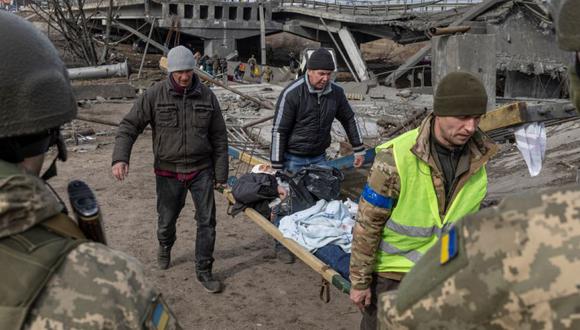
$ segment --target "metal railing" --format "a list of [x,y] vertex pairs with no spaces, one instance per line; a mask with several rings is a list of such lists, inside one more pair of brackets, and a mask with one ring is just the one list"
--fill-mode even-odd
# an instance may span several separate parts
[[380,0],[376,1],[360,0],[280,0],[280,7],[300,7],[356,15],[387,15],[390,13],[395,13],[399,14],[425,12],[437,12],[470,6],[482,2],[482,0]]

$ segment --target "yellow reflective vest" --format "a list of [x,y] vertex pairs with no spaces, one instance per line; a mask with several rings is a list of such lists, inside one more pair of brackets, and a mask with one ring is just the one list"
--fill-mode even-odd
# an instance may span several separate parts
[[487,178],[484,165],[471,176],[455,197],[443,219],[440,218],[437,196],[433,185],[430,166],[415,156],[411,151],[417,140],[419,129],[415,129],[377,147],[375,151],[392,147],[401,186],[398,201],[383,229],[382,240],[377,254],[375,272],[408,272],[427,250],[433,246],[442,234],[456,221],[468,214],[478,211],[481,203],[486,194]]

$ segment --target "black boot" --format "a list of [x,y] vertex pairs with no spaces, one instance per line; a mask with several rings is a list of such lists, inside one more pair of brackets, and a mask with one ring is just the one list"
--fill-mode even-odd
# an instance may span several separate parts
[[171,257],[171,246],[168,246],[160,245],[158,251],[158,265],[161,270],[165,270],[169,268]]
[[207,292],[214,293],[218,293],[222,291],[222,283],[218,280],[213,277],[211,270],[207,271],[198,271],[197,274],[197,279],[198,281],[203,287]]

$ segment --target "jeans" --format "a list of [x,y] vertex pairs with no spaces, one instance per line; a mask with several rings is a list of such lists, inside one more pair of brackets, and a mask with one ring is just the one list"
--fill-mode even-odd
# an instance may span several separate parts
[[158,222],[157,237],[161,245],[168,246],[172,246],[176,239],[176,223],[180,213],[184,205],[188,190],[191,192],[192,197],[195,208],[195,219],[197,223],[197,229],[195,249],[195,262],[197,271],[209,271],[212,267],[216,233],[215,229],[216,225],[216,210],[214,198],[213,183],[213,170],[209,169],[204,169],[193,179],[189,182],[185,183],[173,178],[156,176],[157,207],[158,217]]
[[[340,274],[344,279],[349,280],[349,276],[350,258],[351,254],[346,252],[336,245],[330,244],[318,249],[314,254],[318,258]],[[281,243],[275,240],[275,250],[280,251],[286,249]],[[279,227],[281,216],[276,215],[274,219],[273,224],[277,227]]]
[[314,254],[318,258],[340,274],[344,279],[349,280],[349,276],[350,258],[351,254],[346,252],[336,245],[330,244],[318,249]]
[[284,169],[290,172],[295,173],[304,167],[311,165],[327,165],[326,155],[324,154],[317,156],[301,156],[288,153],[283,154],[285,158],[284,165]]

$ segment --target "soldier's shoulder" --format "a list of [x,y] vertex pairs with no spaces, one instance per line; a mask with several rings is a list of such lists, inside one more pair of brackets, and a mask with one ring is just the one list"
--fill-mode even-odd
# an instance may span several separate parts
[[389,162],[394,161],[393,150],[392,144],[387,146],[383,148],[379,148],[376,152],[375,157],[375,162]]
[[62,210],[62,206],[40,178],[30,175],[15,171],[10,171],[5,169],[0,178],[0,237],[5,237],[14,234],[22,232],[43,221],[57,214]]
[[86,243],[80,245],[69,253],[63,263],[50,279],[41,294],[36,301],[31,311],[28,324],[33,328],[45,328],[45,324],[54,327],[62,326],[72,328],[142,328],[145,319],[151,308],[152,302],[157,297],[157,293],[146,278],[142,267],[138,261],[122,252],[111,249],[101,244],[95,243]]
[[[426,253],[402,282],[397,294],[381,295],[379,319],[383,325],[415,327],[419,324],[437,326],[482,324],[477,320],[486,320],[487,325],[496,324],[501,329],[503,324],[536,325],[540,328],[560,327],[567,328],[580,326],[579,321],[572,321],[570,312],[580,308],[580,290],[577,282],[566,279],[577,271],[580,251],[580,215],[577,211],[580,207],[580,186],[575,185],[561,188],[509,197],[497,207],[489,208],[468,216],[457,223],[453,238],[442,239]],[[526,309],[517,309],[518,304],[526,305]],[[427,283],[418,287],[417,282]],[[459,242],[453,247],[452,242]]]
[[392,146],[381,149],[376,152],[375,159],[372,166],[372,171],[378,171],[383,173],[387,175],[392,175],[397,173],[396,163],[395,158],[393,152]]

